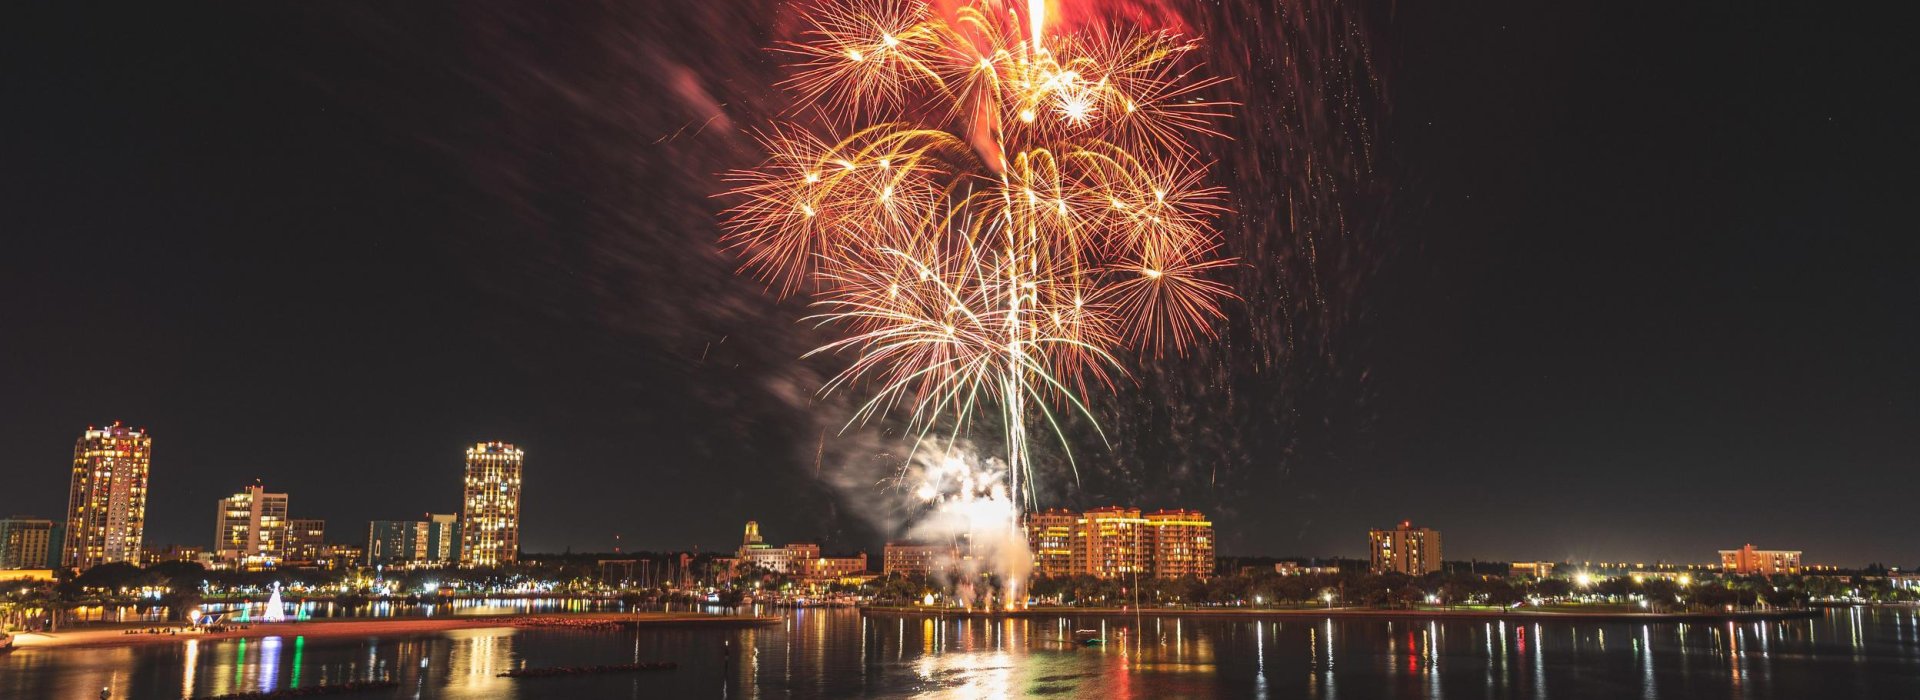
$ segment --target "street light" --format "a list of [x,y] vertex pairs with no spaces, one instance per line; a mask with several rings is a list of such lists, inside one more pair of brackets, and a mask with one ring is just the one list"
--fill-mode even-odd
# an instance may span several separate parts
[[1333,591],[1324,591],[1321,596],[1324,602],[1326,602],[1328,608],[1331,609],[1331,603],[1334,597]]

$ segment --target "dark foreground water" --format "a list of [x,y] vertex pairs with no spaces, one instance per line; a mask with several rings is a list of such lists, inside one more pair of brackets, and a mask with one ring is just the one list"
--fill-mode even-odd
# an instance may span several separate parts
[[[1301,619],[1248,621],[1100,618],[996,621],[864,618],[852,610],[794,611],[780,627],[730,631],[648,630],[617,632],[493,629],[398,637],[313,639],[291,636],[127,648],[23,650],[0,658],[0,698],[96,698],[104,686],[117,698],[173,698],[384,679],[401,682],[401,691],[336,697],[541,698],[1033,697],[1122,699],[1184,697],[1273,698],[1920,698],[1920,613],[1913,608],[1833,609],[1817,619],[1774,623],[1672,624]],[[676,660],[677,671],[540,679],[502,679],[495,674],[515,667],[636,662]],[[1102,629],[1110,645],[1082,648],[1069,642],[1075,628]]]

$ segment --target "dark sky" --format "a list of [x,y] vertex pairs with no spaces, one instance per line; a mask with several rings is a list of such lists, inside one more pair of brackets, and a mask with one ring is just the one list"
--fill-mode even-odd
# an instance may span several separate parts
[[[776,541],[815,539],[834,549],[872,548],[884,534],[862,511],[881,498],[837,465],[875,457],[886,437],[833,435],[842,404],[810,397],[833,364],[793,359],[821,340],[798,321],[803,305],[769,300],[716,249],[719,172],[755,163],[750,131],[786,106],[767,47],[793,30],[791,8],[745,3],[164,8],[105,17],[7,12],[0,39],[0,467],[0,512],[58,514],[73,441],[86,426],[123,419],[155,436],[148,542],[205,543],[215,500],[258,478],[290,495],[295,517],[326,517],[334,540],[356,540],[368,521],[456,510],[463,445],[503,439],[527,448],[524,543],[529,550],[690,547],[730,547],[748,517]],[[1222,226],[1246,264],[1223,342],[1183,366],[1150,368],[1101,407],[1116,447],[1077,451],[1087,478],[1051,489],[1051,503],[1200,507],[1215,515],[1227,554],[1360,555],[1365,529],[1409,518],[1444,531],[1449,558],[1705,560],[1740,543],[1805,550],[1812,562],[1920,564],[1910,525],[1920,462],[1920,293],[1909,208],[1911,113],[1894,109],[1893,45],[1867,39],[1862,17],[1529,2],[1309,6],[1311,17],[1248,3],[1163,3],[1209,36],[1211,67],[1235,79],[1218,90],[1243,105],[1227,140],[1207,145],[1239,211]]]

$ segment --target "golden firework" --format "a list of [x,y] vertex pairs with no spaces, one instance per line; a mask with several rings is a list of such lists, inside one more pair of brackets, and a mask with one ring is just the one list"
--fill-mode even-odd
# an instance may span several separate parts
[[823,140],[796,123],[777,125],[762,136],[770,158],[758,168],[729,174],[740,202],[727,211],[728,240],[750,270],[783,294],[809,293],[820,311],[811,318],[844,334],[814,353],[851,353],[855,360],[822,390],[858,385],[875,388],[849,423],[901,408],[918,436],[946,423],[957,437],[979,412],[997,409],[1007,436],[1010,492],[1031,499],[1026,423],[1037,416],[1058,432],[1062,410],[1089,414],[1081,396],[1090,387],[1110,388],[1125,373],[1118,354],[1164,355],[1210,337],[1231,289],[1208,276],[1225,265],[1214,223],[1222,192],[1205,184],[1206,168],[1190,138],[1211,135],[1225,105],[1197,97],[1216,80],[1193,78],[1184,60],[1193,42],[1167,33],[1111,30],[1071,35],[1046,35],[1044,4],[973,0],[937,17],[926,3],[908,0],[833,2],[811,11],[806,36],[782,49],[798,59],[789,86],[824,114],[825,127],[844,135]]

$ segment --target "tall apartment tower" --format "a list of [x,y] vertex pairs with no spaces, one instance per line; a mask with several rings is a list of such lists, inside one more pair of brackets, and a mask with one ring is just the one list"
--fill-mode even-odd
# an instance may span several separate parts
[[522,450],[508,443],[488,442],[475,445],[467,450],[463,506],[460,530],[460,559],[463,566],[494,566],[516,562],[519,545],[521,479],[524,455]]
[[1410,521],[1403,521],[1397,528],[1390,530],[1370,530],[1371,571],[1376,574],[1387,573],[1398,573],[1416,576],[1437,571],[1441,568],[1442,556],[1440,532],[1430,529],[1412,527]]
[[215,548],[214,553],[216,560],[239,568],[254,570],[278,566],[285,554],[288,542],[288,495],[283,493],[266,493],[261,483],[257,482],[240,492],[220,500],[217,507]]
[[149,475],[151,438],[143,431],[115,424],[101,429],[89,428],[75,444],[66,527],[62,553],[62,566],[83,570],[99,564],[114,562],[140,564]]

